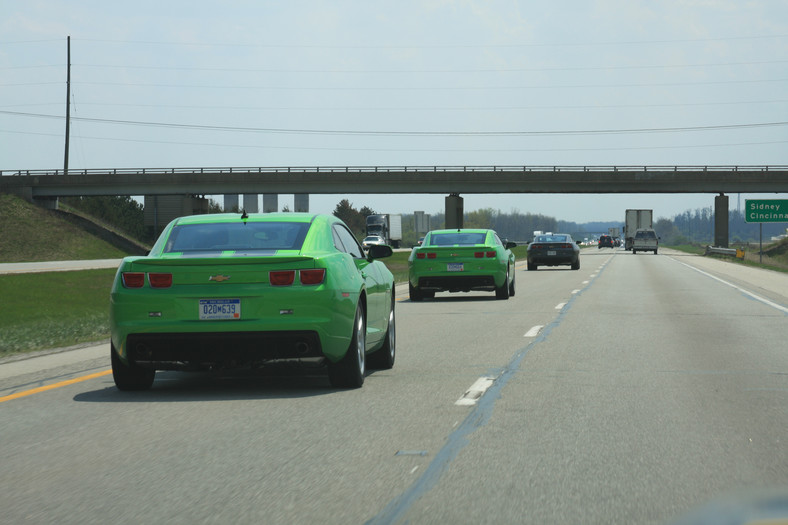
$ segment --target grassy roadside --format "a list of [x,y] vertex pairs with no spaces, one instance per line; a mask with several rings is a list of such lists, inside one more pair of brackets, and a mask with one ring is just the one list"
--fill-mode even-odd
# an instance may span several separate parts
[[0,262],[33,262],[65,260],[111,259],[124,257],[126,253],[58,216],[55,212],[32,205],[13,195],[0,194],[0,224],[2,224],[2,235],[0,235]]
[[0,289],[3,297],[4,313],[0,318],[0,358],[16,353],[68,346],[80,343],[101,340],[109,337],[109,293],[115,273],[114,269],[98,270],[0,275]]

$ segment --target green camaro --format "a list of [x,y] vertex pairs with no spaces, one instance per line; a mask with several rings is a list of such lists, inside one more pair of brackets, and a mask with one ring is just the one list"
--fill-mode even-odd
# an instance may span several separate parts
[[301,213],[235,214],[192,215],[174,220],[163,231],[148,256],[123,258],[112,286],[110,311],[112,368],[116,386],[122,390],[139,390],[151,387],[156,370],[198,370],[259,366],[284,361],[316,366],[326,365],[332,386],[354,388],[363,385],[366,364],[374,368],[392,368],[395,356],[394,278],[384,263],[374,260],[392,255],[390,246],[372,246],[366,253],[346,225],[335,216]]
[[511,251],[515,243],[502,241],[493,230],[483,229],[458,229],[456,230],[437,230],[427,233],[421,245],[413,249],[408,260],[409,272],[409,296],[412,301],[419,301],[425,298],[432,298],[437,291],[459,292],[481,291],[494,291],[498,299],[507,299],[515,294],[515,258]]

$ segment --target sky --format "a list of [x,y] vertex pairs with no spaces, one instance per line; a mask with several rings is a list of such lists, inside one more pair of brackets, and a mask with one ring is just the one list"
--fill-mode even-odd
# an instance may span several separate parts
[[[363,0],[213,1],[0,0],[0,170],[57,169],[64,165],[67,37],[71,39],[71,111],[69,169],[106,168],[349,166],[788,166],[788,2],[781,0],[617,0],[541,2],[509,0]],[[714,205],[713,194],[637,195],[463,194],[465,212],[488,207],[503,212],[538,213],[573,222],[622,220],[626,208],[652,208],[659,219]],[[444,195],[311,195],[310,211],[330,213],[342,198],[382,213],[443,212]],[[731,194],[730,209],[737,209],[748,198],[788,198],[787,194]],[[279,195],[279,207],[293,207],[293,195]]]

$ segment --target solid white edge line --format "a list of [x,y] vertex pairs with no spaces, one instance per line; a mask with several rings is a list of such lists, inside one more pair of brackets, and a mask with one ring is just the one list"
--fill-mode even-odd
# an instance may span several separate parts
[[743,293],[764,304],[774,308],[784,313],[788,314],[788,309],[767,299],[757,295],[747,290],[697,268],[680,261],[676,261],[685,266],[717,281],[733,288]]

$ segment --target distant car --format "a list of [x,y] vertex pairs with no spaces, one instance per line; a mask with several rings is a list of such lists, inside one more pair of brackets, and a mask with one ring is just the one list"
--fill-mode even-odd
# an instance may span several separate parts
[[494,291],[498,299],[507,299],[515,294],[515,257],[510,249],[517,245],[512,242],[502,241],[492,229],[453,229],[431,231],[426,234],[422,245],[413,249],[408,260],[409,280],[409,296],[412,301],[420,301],[425,298],[433,298],[436,292],[446,291],[451,292]]
[[614,242],[612,237],[608,235],[603,235],[599,237],[598,248],[607,247],[614,247]]
[[421,246],[423,244],[424,238],[423,236],[419,238],[416,244],[417,246]]
[[393,275],[379,259],[393,254],[389,246],[372,245],[366,254],[348,227],[335,216],[299,213],[235,214],[196,215],[175,219],[164,230],[148,256],[123,258],[111,289],[110,314],[112,370],[116,386],[121,390],[142,390],[152,386],[156,370],[207,370],[242,367],[259,367],[272,363],[287,362],[327,366],[330,383],[336,387],[356,388],[363,385],[367,363],[371,368],[392,368],[395,356],[395,300]]
[[570,265],[572,270],[579,270],[580,266],[579,255],[580,249],[569,234],[559,234],[542,235],[535,237],[533,242],[528,245],[527,250],[527,269],[530,271],[536,271],[539,266],[547,266]]
[[362,248],[367,249],[373,245],[384,245],[386,244],[383,238],[379,236],[373,235],[372,236],[368,236],[363,239],[362,244]]

